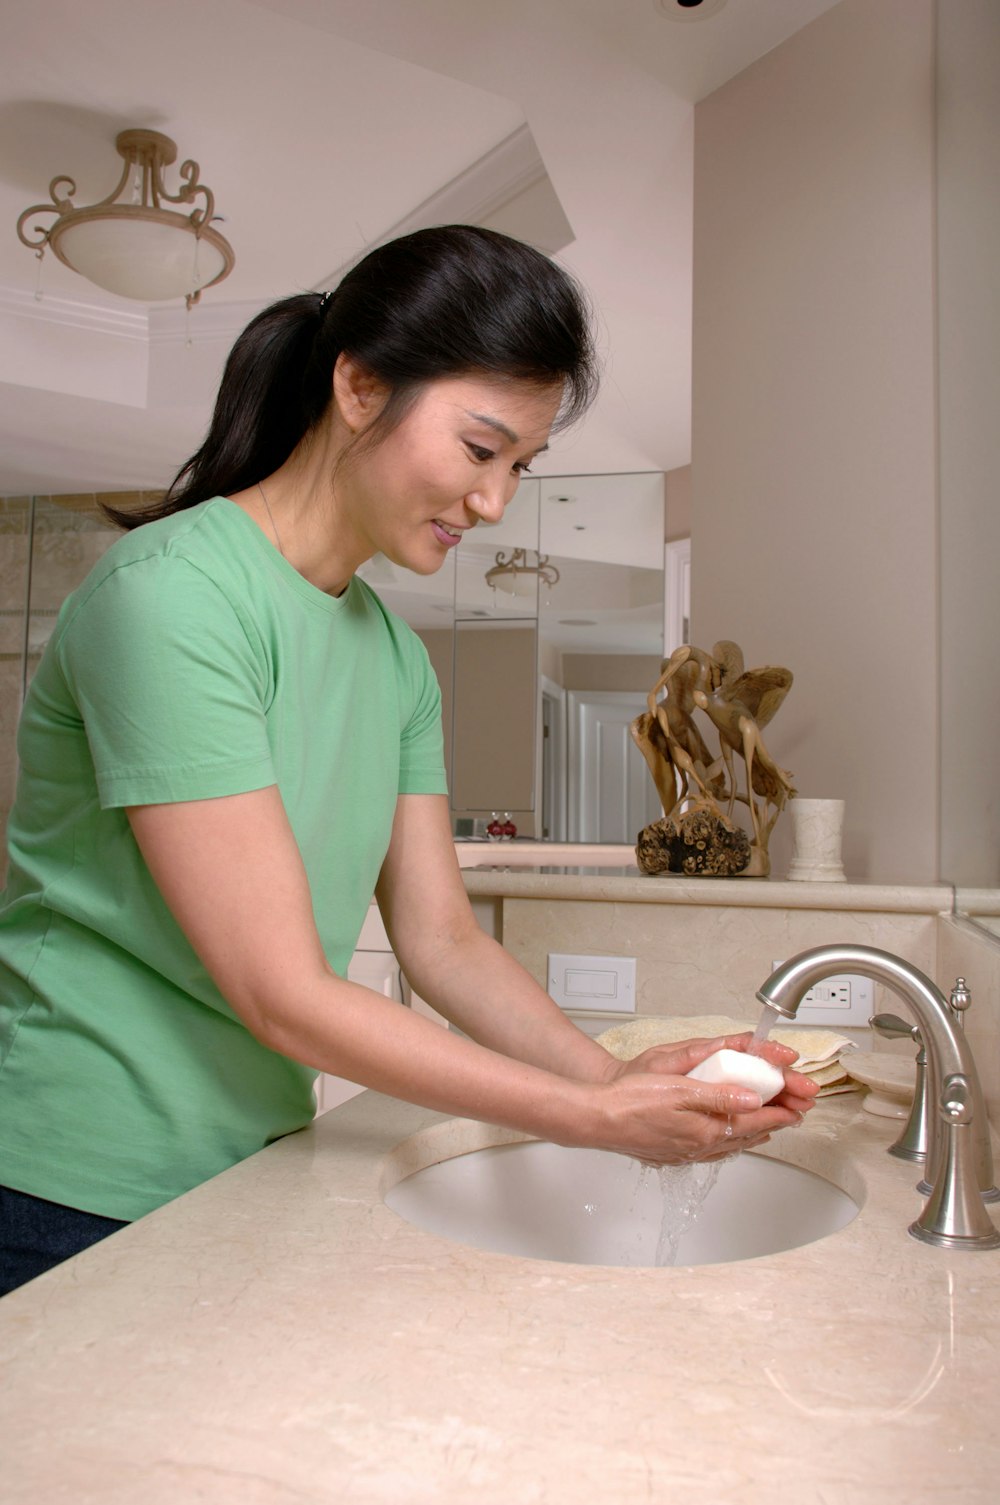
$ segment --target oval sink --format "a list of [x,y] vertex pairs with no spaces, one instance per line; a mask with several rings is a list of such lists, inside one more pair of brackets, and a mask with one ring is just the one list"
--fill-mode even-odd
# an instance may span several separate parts
[[529,1141],[492,1146],[438,1161],[397,1182],[385,1194],[385,1203],[402,1218],[425,1230],[476,1248],[546,1260],[618,1266],[693,1265],[736,1261],[772,1254],[812,1242],[844,1228],[857,1214],[860,1205],[840,1187],[811,1171],[753,1152],[720,1162],[653,1169],[616,1153]]

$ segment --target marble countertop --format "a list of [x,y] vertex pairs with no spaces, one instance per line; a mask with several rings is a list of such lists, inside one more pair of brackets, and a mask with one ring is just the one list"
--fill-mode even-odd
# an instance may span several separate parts
[[[4,1505],[178,1505],[302,1505],[306,1501],[389,1505],[633,1505],[685,1500],[760,1505],[785,1497],[803,1505],[935,1505],[953,1492],[965,1505],[993,1505],[1000,1468],[996,1399],[1000,1385],[1000,1253],[950,1252],[918,1244],[905,1230],[920,1208],[914,1168],[885,1154],[898,1125],[863,1112],[857,1094],[822,1101],[803,1128],[777,1136],[768,1150],[829,1174],[864,1204],[853,1224],[817,1244],[741,1264],[654,1269],[573,1266],[478,1252],[415,1229],[384,1207],[381,1192],[412,1164],[498,1140],[500,1132],[367,1093],[0,1301],[0,1427]],[[398,1150],[419,1131],[418,1152]]]

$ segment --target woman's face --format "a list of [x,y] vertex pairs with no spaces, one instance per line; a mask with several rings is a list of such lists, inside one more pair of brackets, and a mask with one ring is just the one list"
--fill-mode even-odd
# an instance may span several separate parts
[[393,562],[422,575],[435,572],[466,531],[480,522],[497,523],[534,457],[547,446],[548,436],[562,397],[562,384],[541,388],[518,382],[470,376],[438,380],[425,387],[398,426],[370,451],[363,450],[345,468],[342,498],[348,520],[368,554],[380,552]]

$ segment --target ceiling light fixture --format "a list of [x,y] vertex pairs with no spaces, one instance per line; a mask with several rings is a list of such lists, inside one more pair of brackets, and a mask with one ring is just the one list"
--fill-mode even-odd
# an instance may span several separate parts
[[[48,186],[52,203],[30,206],[17,221],[18,238],[41,258],[49,247],[61,262],[103,289],[123,297],[153,302],[183,297],[189,308],[198,301],[202,290],[226,278],[236,262],[231,246],[214,227],[214,195],[199,179],[199,165],[186,159],[179,168],[183,184],[175,195],[166,191],[162,169],[177,160],[177,146],[167,135],[135,127],[118,133],[115,145],[125,163],[118,184],[108,197],[89,207],[77,207],[71,202],[77,186],[68,176],[56,176]],[[26,233],[27,222],[36,215],[54,213],[58,218],[47,228],[37,223]],[[187,214],[163,207],[164,203],[191,205],[199,195],[204,203]]]
[[[556,584],[561,576],[559,570],[549,562],[549,556],[524,549],[513,549],[508,559],[501,550],[495,554],[495,564],[486,571],[485,580],[495,592],[500,582],[513,594],[517,593],[519,582],[532,588],[539,579],[550,588]],[[528,555],[533,552],[536,563],[529,563]]]

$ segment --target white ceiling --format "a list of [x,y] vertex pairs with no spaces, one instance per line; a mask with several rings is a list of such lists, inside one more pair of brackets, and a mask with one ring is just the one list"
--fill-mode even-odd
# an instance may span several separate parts
[[[5,0],[0,58],[0,215],[8,226],[0,250],[0,494],[163,485],[201,439],[223,351],[257,306],[296,290],[328,285],[343,265],[400,224],[441,222],[442,205],[471,219],[482,207],[482,180],[467,171],[512,138],[536,149],[574,237],[559,255],[587,286],[598,312],[607,374],[597,410],[545,458],[548,473],[670,469],[689,460],[693,103],[831,6],[835,0],[730,0],[716,15],[683,24],[667,19],[653,0],[170,0]],[[134,124],[162,130],[198,161],[237,257],[234,271],[185,322],[180,311],[122,302],[102,294],[48,256],[41,266],[42,301],[35,301],[37,263],[13,232],[20,211],[47,198],[49,179],[65,173],[76,179],[78,204],[104,197],[117,179],[114,134]],[[513,206],[531,235],[528,194]]]

